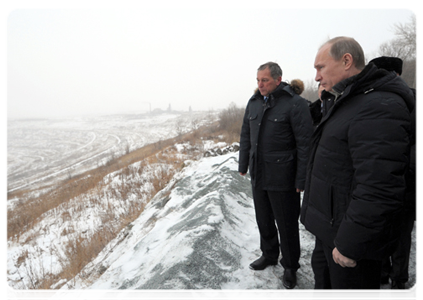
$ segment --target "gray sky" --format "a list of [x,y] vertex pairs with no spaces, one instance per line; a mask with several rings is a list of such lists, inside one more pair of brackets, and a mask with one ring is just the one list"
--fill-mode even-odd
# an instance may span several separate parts
[[218,4],[206,6],[195,6],[176,1],[162,7],[139,5],[144,1],[114,1],[115,5],[103,6],[101,2],[79,1],[75,0],[77,4],[59,6],[50,4],[59,1],[36,1],[39,5],[10,5],[7,15],[7,118],[58,117],[73,115],[136,112],[148,111],[149,107],[165,109],[170,105],[175,110],[204,110],[225,108],[232,102],[239,106],[245,106],[256,86],[256,71],[259,65],[268,61],[276,61],[282,68],[284,81],[300,78],[307,84],[314,82],[314,59],[318,47],[329,38],[341,35],[354,37],[363,47],[367,60],[376,57],[379,45],[394,38],[394,24],[409,23],[413,11],[405,5],[403,9],[337,9],[317,8],[287,9],[280,3],[286,1],[271,1],[262,7],[257,2],[251,6],[248,1],[225,1],[226,5]]

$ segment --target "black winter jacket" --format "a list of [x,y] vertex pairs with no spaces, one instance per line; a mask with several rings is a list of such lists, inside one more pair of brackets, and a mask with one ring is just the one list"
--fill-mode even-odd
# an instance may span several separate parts
[[311,117],[306,100],[295,93],[292,87],[283,81],[269,96],[268,104],[264,103],[263,96],[257,91],[249,101],[246,108],[241,133],[239,159],[239,172],[244,173],[249,169],[253,186],[272,191],[289,191],[296,188],[304,189],[306,168],[308,157],[309,143],[313,130]]
[[[333,89],[341,94],[332,107],[323,118],[313,135],[304,196],[302,206],[301,221],[309,231],[326,244],[332,247],[337,247],[341,254],[356,260],[365,259],[381,260],[390,249],[397,233],[395,219],[402,208],[406,184],[404,177],[409,161],[410,112],[413,105],[413,94],[402,79],[392,72],[376,68],[373,64],[368,64],[361,73],[337,84]],[[331,93],[323,92],[322,98],[331,96]]]

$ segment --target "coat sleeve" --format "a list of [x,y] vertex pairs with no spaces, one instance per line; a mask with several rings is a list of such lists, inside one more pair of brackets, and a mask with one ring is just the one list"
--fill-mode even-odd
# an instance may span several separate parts
[[297,156],[295,187],[304,191],[305,183],[306,171],[309,155],[310,140],[313,132],[313,123],[309,108],[305,99],[298,97],[298,99],[295,103],[293,108],[291,111],[291,125],[296,142]]
[[248,171],[249,159],[249,154],[251,146],[250,137],[250,126],[248,117],[249,115],[249,106],[247,105],[244,116],[241,130],[240,141],[239,160],[239,164],[238,171],[242,173],[246,173]]
[[398,228],[396,221],[403,203],[405,188],[405,181],[404,176],[408,162],[409,145],[410,115],[401,98],[392,95],[390,96],[378,96],[369,99],[354,118],[348,131],[348,142],[354,170],[352,190],[350,201],[334,242],[340,253],[355,260],[366,259],[380,260],[392,245]]

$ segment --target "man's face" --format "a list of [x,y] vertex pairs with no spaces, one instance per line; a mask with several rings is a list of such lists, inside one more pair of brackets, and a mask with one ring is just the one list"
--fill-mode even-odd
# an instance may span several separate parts
[[277,79],[272,78],[269,68],[265,69],[257,72],[257,78],[258,88],[262,96],[267,96],[276,89],[276,88],[281,82],[281,76]]
[[331,45],[327,44],[322,47],[318,52],[315,59],[315,63],[316,75],[315,80],[320,82],[321,87],[325,90],[328,91],[332,90],[332,87],[344,79],[349,77],[345,71],[343,59],[336,61],[333,57],[329,55]]

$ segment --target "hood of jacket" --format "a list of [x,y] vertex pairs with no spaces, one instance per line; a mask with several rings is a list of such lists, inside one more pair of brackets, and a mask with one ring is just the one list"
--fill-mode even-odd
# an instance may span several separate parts
[[359,74],[348,78],[340,82],[333,87],[334,92],[341,95],[339,98],[342,98],[347,95],[352,95],[364,93],[365,94],[374,91],[382,91],[391,92],[399,95],[405,102],[410,112],[414,109],[415,102],[413,93],[401,77],[397,76],[395,72],[377,68],[373,63],[369,63]]

